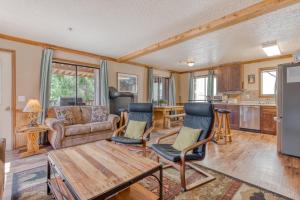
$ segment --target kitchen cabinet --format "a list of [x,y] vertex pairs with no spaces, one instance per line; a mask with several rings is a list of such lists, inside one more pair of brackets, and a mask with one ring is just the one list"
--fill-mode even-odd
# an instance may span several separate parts
[[272,135],[276,135],[276,122],[274,121],[274,117],[276,117],[277,113],[276,107],[274,106],[261,106],[260,113],[260,117],[261,133],[272,134]]
[[230,128],[233,129],[238,130],[239,128],[239,105],[222,104],[215,104],[214,107],[220,109],[225,109],[230,111],[231,112],[230,115]]
[[216,72],[217,76],[217,92],[225,93],[236,92],[242,91],[243,87],[243,69],[241,65],[239,64],[229,64],[227,65],[219,66]]

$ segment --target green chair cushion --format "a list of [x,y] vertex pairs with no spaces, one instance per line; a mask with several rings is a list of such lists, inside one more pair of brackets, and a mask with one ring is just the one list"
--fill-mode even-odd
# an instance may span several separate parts
[[135,139],[142,139],[142,136],[145,130],[145,129],[147,122],[145,121],[141,121],[129,120],[125,133],[125,135],[124,136],[128,138]]
[[187,127],[182,127],[173,145],[171,146],[175,149],[179,151],[181,151],[190,146],[196,143],[202,131],[201,129],[195,129]]

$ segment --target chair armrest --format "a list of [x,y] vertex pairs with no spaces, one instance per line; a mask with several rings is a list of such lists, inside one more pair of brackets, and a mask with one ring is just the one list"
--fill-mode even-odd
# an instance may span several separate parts
[[126,125],[123,125],[123,126],[115,130],[113,134],[114,137],[119,136],[123,131],[124,133],[124,131],[126,127]]
[[59,120],[55,118],[47,118],[45,121],[45,123],[50,129],[51,130],[57,131],[57,129],[62,129],[63,131],[64,127],[64,122],[61,120]]
[[108,120],[112,125],[112,130],[116,130],[117,128],[117,124],[120,120],[120,117],[118,115],[110,114],[108,116]]
[[154,128],[154,126],[152,126],[144,132],[142,138],[143,140],[147,140],[147,137],[150,135]]
[[45,121],[45,123],[50,129],[48,133],[48,139],[54,149],[62,148],[61,147],[62,141],[64,138],[64,125],[63,121],[59,120],[55,118],[47,118]]
[[157,138],[156,143],[159,144],[161,140],[165,139],[179,133],[181,127],[176,129],[175,129],[170,133],[168,133],[168,134],[161,137]]
[[204,140],[202,140],[188,147],[183,150],[182,151],[180,157],[182,162],[185,162],[185,157],[188,152],[200,146],[209,142],[213,139],[214,135],[213,131],[208,138]]

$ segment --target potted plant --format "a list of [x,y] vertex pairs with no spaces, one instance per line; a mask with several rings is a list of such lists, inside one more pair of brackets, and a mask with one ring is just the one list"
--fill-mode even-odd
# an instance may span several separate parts
[[166,106],[167,105],[167,101],[163,99],[159,100],[159,105],[162,106]]

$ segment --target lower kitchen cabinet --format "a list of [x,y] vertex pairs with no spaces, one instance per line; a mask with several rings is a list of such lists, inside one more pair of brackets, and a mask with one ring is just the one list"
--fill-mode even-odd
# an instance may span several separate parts
[[238,130],[239,128],[239,105],[220,104],[215,104],[214,107],[220,109],[225,109],[230,111],[231,112],[230,115],[230,128],[233,129]]
[[261,133],[272,134],[272,135],[276,135],[276,122],[274,121],[274,117],[276,117],[277,113],[276,107],[274,106],[261,106],[260,113],[260,119]]

